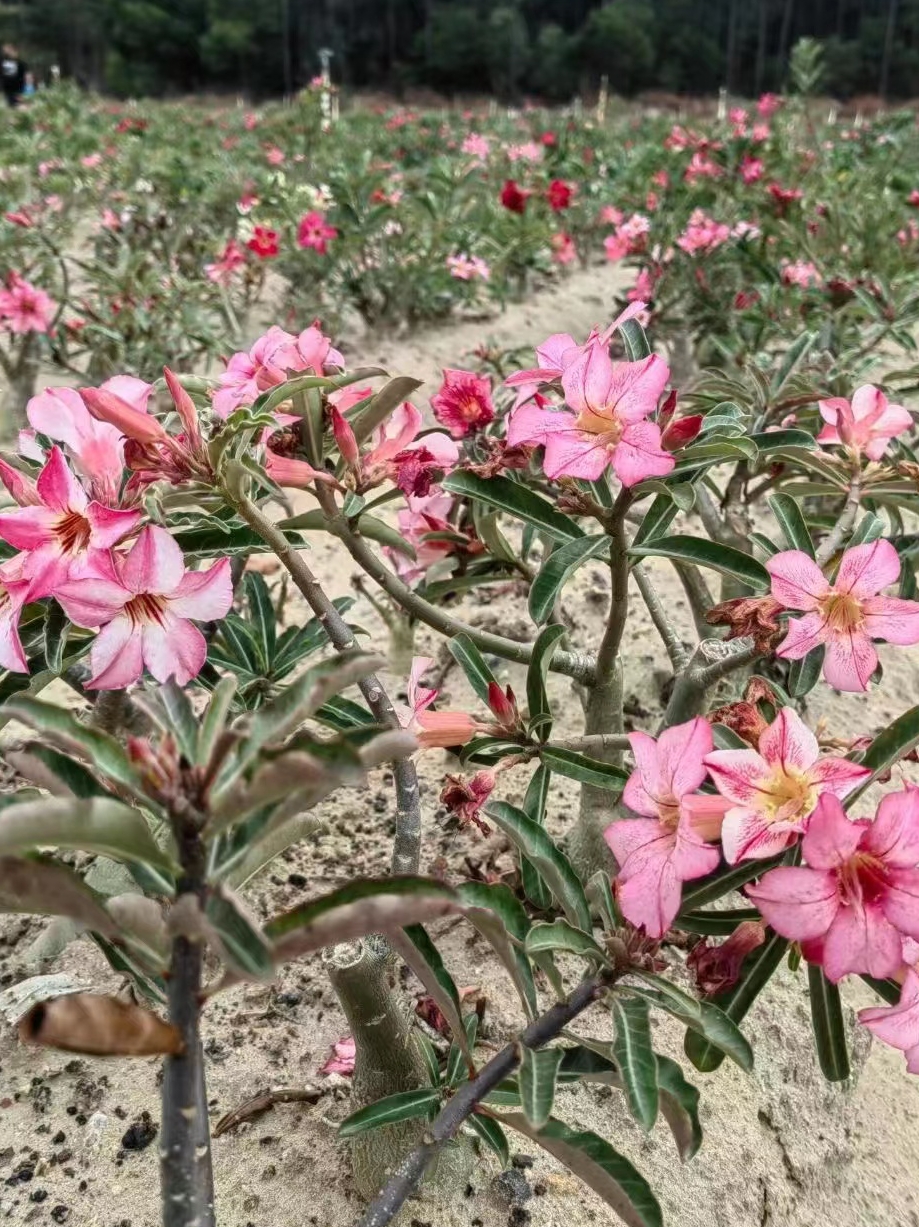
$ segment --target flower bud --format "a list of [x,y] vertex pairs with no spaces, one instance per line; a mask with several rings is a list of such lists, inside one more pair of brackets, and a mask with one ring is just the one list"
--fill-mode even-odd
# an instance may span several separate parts
[[508,731],[516,731],[521,723],[515,696],[509,685],[504,692],[495,682],[489,682],[487,702],[492,713],[504,729]]
[[352,428],[338,409],[334,406],[330,406],[330,410],[332,429],[335,440],[344,461],[351,470],[357,473],[360,469],[360,454],[359,447]]
[[155,443],[165,441],[167,434],[161,423],[154,416],[133,407],[120,397],[104,389],[92,388],[80,388],[79,392],[90,414],[96,419],[114,425],[127,437],[146,443]]

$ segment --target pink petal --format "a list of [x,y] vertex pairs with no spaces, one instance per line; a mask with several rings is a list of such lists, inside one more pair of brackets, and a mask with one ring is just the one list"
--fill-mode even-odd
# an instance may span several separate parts
[[616,363],[613,367],[613,374],[608,393],[608,403],[614,405],[617,418],[625,423],[636,423],[646,418],[657,409],[658,401],[670,377],[670,370],[666,362],[655,353],[638,362]]
[[887,864],[898,868],[913,869],[919,862],[919,788],[908,784],[903,790],[887,793],[879,803],[875,819],[868,827],[864,842],[865,847]]
[[629,424],[625,429],[619,442],[613,451],[612,464],[615,472],[623,486],[630,487],[648,478],[667,476],[675,466],[675,457],[662,449],[660,431],[657,425],[651,422],[642,421]]
[[224,618],[232,605],[233,595],[230,560],[225,558],[217,562],[207,569],[199,572],[186,572],[169,602],[170,612],[180,618],[201,621],[212,621]]
[[[619,878],[626,878],[641,871],[649,857],[669,857],[675,842],[675,836],[656,818],[620,819],[606,828],[604,838],[619,867]],[[625,868],[631,862],[630,870]]]
[[751,750],[717,750],[705,756],[705,764],[717,788],[724,796],[741,805],[753,805],[757,803],[764,782],[770,774],[769,765],[757,751]]
[[601,415],[611,404],[610,390],[613,379],[613,364],[605,347],[592,343],[562,373],[562,385],[566,402],[577,413],[588,411]]
[[512,447],[528,443],[535,444],[544,444],[549,436],[559,431],[569,431],[573,429],[575,421],[575,415],[562,411],[552,411],[533,404],[526,404],[515,410],[508,420],[507,431],[507,441]]
[[406,448],[415,438],[422,426],[422,415],[420,409],[406,401],[394,411],[388,421],[383,423],[375,435],[373,448],[366,458],[367,463],[381,463],[391,459]]
[[828,640],[823,669],[824,678],[832,686],[841,691],[856,692],[867,690],[869,682],[877,667],[878,661],[877,653],[870,640],[863,632],[835,634]]
[[133,376],[123,375],[112,377],[100,385],[100,390],[110,393],[120,398],[137,411],[146,413],[148,409],[148,403],[154,390],[153,385]]
[[551,435],[545,439],[545,454],[543,464],[545,475],[553,479],[563,476],[579,477],[585,480],[597,480],[609,465],[611,458],[610,452],[606,444],[600,441],[603,437],[572,429],[564,432]]
[[850,403],[843,398],[831,398],[826,400],[819,400],[818,407],[822,418],[832,427],[836,426],[839,414],[843,407],[848,408]]
[[872,904],[864,905],[860,903],[840,907],[826,935],[823,953],[823,967],[828,979],[835,983],[847,974],[866,974],[882,979],[894,975],[902,967],[902,940],[896,929],[888,922],[880,908]]
[[811,612],[798,619],[789,619],[785,636],[775,654],[780,658],[796,660],[804,657],[816,647],[826,642],[829,633],[822,613]]
[[671,926],[679,910],[682,893],[682,884],[670,860],[663,860],[648,866],[647,871],[617,886],[617,899],[624,916],[636,927],[643,928],[649,937],[661,939]]
[[656,818],[659,813],[659,798],[664,796],[664,788],[661,782],[655,739],[643,732],[634,732],[628,735],[636,766],[626,782],[622,798],[625,805],[636,813],[648,818]]
[[726,861],[732,865],[744,860],[767,858],[782,852],[796,842],[801,828],[796,824],[784,822],[768,822],[762,813],[752,809],[736,808],[729,811],[722,826],[722,847]]
[[421,685],[421,679],[434,662],[432,658],[415,656],[412,661],[407,688],[408,702],[413,714],[425,710],[436,698],[438,693],[437,689],[429,689]]
[[768,871],[758,884],[746,886],[746,892],[769,925],[782,935],[794,941],[810,941],[821,937],[826,933],[836,914],[840,904],[836,874],[803,867],[783,867]]
[[819,598],[826,595],[830,589],[830,585],[815,561],[802,551],[790,550],[777,553],[764,563],[772,578],[771,590],[773,597],[788,609],[806,611],[817,610]]
[[875,1037],[894,1048],[907,1052],[919,1045],[919,974],[911,969],[904,978],[899,1004],[892,1006],[882,1006],[859,1010],[859,1022],[871,1029]]
[[58,513],[43,506],[30,506],[0,515],[0,537],[15,548],[23,550],[33,550],[56,541],[52,529],[60,517]]
[[[656,741],[659,785],[667,793],[678,799],[698,788],[705,779],[706,771],[702,759],[711,751],[713,744],[711,727],[705,719],[698,717],[690,721],[666,729]],[[635,746],[632,734],[629,739],[634,752]]]
[[93,500],[86,509],[86,515],[92,530],[92,543],[95,548],[109,549],[130,533],[143,518],[143,512],[139,510],[113,510]]
[[51,448],[48,459],[37,480],[37,492],[46,506],[58,512],[84,511],[89,501],[85,491],[67,465],[60,447],[56,445]]
[[97,628],[116,618],[133,594],[121,584],[106,578],[82,578],[69,581],[55,588],[54,594],[70,621],[76,625],[86,628]]
[[[547,374],[547,381],[559,376],[564,369],[574,361],[583,349],[570,334],[559,333],[550,335],[541,345],[536,347],[535,352],[542,373]],[[536,371],[529,372],[535,376]]]
[[137,681],[143,672],[142,638],[135,628],[133,621],[128,616],[120,616],[109,622],[96,637],[90,652],[90,662],[93,669],[93,678],[86,684],[88,689],[123,689]]
[[204,665],[207,653],[207,643],[200,631],[189,621],[166,614],[162,622],[147,621],[143,627],[143,660],[149,671],[157,681],[164,683],[173,677],[177,685],[182,686],[196,676]]
[[872,543],[858,546],[845,552],[842,558],[834,585],[836,591],[862,598],[873,596],[897,580],[900,574],[901,565],[896,549],[886,540],[880,539]]
[[760,753],[767,762],[781,764],[783,768],[795,767],[803,769],[812,765],[818,759],[819,751],[817,739],[791,707],[783,707],[761,736],[759,742]]
[[802,845],[803,858],[813,869],[836,870],[849,861],[859,847],[865,834],[866,824],[849,820],[838,798],[830,793],[824,793],[820,798],[810,820]]
[[808,771],[809,779],[819,786],[821,792],[827,791],[843,799],[871,774],[868,769],[843,758],[829,756],[819,759]]
[[137,540],[126,557],[122,569],[122,577],[126,586],[136,593],[150,593],[171,594],[176,591],[185,573],[184,560],[180,547],[166,530],[156,525],[148,525],[141,532]]
[[890,923],[904,936],[919,940],[919,868],[890,868],[887,873],[887,888],[878,901],[881,909]]
[[28,673],[28,665],[22,646],[18,631],[18,624],[21,607],[28,588],[28,583],[12,583],[0,586],[0,667],[15,672]]
[[883,640],[894,644],[906,646],[919,643],[919,602],[897,598],[875,596],[862,599],[862,611],[865,616],[863,631],[871,638]]
[[721,853],[718,847],[704,841],[694,829],[690,815],[685,813],[680,819],[676,834],[676,841],[672,859],[673,868],[679,878],[684,881],[696,879],[712,872],[717,868],[721,860]]

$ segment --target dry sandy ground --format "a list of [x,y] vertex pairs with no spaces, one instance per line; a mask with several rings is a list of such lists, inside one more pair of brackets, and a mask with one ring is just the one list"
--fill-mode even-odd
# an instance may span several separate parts
[[[805,978],[783,970],[753,1011],[745,1028],[756,1040],[756,1071],[749,1076],[727,1065],[714,1075],[692,1078],[702,1089],[705,1142],[697,1158],[682,1168],[665,1125],[646,1138],[607,1088],[564,1090],[557,1099],[558,1115],[610,1138],[646,1174],[658,1192],[670,1227],[919,1227],[919,1081],[907,1078],[899,1055],[855,1037],[857,1075],[846,1087],[827,1087],[817,1069],[810,1038]],[[265,1086],[325,1084],[329,1092],[314,1106],[285,1106],[214,1142],[219,1221],[225,1227],[346,1227],[359,1217],[360,1203],[349,1189],[347,1153],[335,1140],[335,1125],[348,1111],[348,1083],[318,1079],[317,1070],[346,1026],[317,959],[284,968],[276,989],[240,988],[219,999],[207,1011],[205,1030],[212,1121]],[[134,1150],[158,1118],[157,1062],[87,1060],[21,1048],[11,1032],[0,1032],[0,1218],[15,1223],[65,1223],[78,1227],[157,1227],[156,1144]],[[504,346],[534,343],[562,328],[578,336],[609,319],[615,284],[608,268],[588,270],[491,322],[453,326],[355,354],[354,358],[435,380],[442,365],[463,365],[463,353],[488,339]],[[391,792],[382,778],[366,793],[343,794],[322,812],[327,826],[315,840],[286,856],[250,888],[251,903],[262,917],[336,885],[354,873],[385,873],[389,853]],[[530,1223],[535,1227],[578,1227],[618,1221],[603,1202],[538,1152],[525,1172],[527,1200],[512,1207],[492,1184],[497,1164],[486,1159],[450,1206],[417,1205],[404,1220],[420,1227],[495,1227]],[[867,697],[840,696],[819,687],[806,715],[844,733],[878,730],[919,695],[919,650],[887,652],[883,687]],[[425,820],[423,871],[444,865],[453,881],[472,863],[509,864],[502,838],[448,829],[437,801],[442,775],[456,765],[438,750],[422,759]],[[440,948],[458,983],[480,985],[488,1000],[484,1041],[501,1045],[522,1023],[513,992],[484,945],[460,925],[444,936]],[[637,727],[653,728],[660,711],[666,659],[637,594],[625,656],[626,691]],[[608,593],[608,579],[599,566],[582,569],[567,601],[578,642],[596,643]],[[525,600],[511,589],[463,602],[460,616],[511,634],[526,633]],[[22,956],[39,923],[0,917],[0,986],[27,975]],[[54,966],[87,986],[117,988],[117,982],[91,947],[77,942]],[[351,566],[329,542],[318,541],[310,558],[335,596],[349,591]],[[653,569],[673,616],[690,642],[691,623],[681,591],[664,564]],[[563,679],[552,678],[559,732],[579,732],[579,705]],[[560,835],[574,818],[573,790],[561,782],[550,799],[550,826]],[[444,705],[473,704],[465,679],[454,669],[444,683]],[[355,613],[378,647],[386,638],[370,606],[361,599]],[[502,777],[502,795],[519,800],[527,781],[519,770]],[[659,1048],[679,1056],[679,1034],[661,1023]],[[844,992],[850,1018],[870,995],[848,985]],[[436,656],[436,638],[421,630],[416,650]],[[599,1013],[586,1021],[596,1035],[608,1035],[608,1022]],[[520,691],[520,670],[501,673]]]

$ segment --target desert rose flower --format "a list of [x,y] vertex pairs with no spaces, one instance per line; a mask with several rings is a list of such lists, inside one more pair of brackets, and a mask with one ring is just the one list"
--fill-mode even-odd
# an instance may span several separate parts
[[246,247],[261,259],[275,258],[279,253],[278,235],[276,231],[262,226],[255,226],[252,237],[246,242]]
[[441,747],[446,748],[466,743],[482,727],[469,713],[450,711],[433,712],[428,710],[437,697],[438,691],[421,685],[421,678],[434,662],[431,658],[415,657],[412,663],[407,689],[408,706],[398,713],[402,727],[415,732],[421,749]]
[[907,973],[902,986],[900,1000],[897,1005],[876,1007],[859,1010],[859,1021],[869,1029],[876,1038],[898,1050],[903,1051],[907,1061],[907,1072],[919,1075],[919,972],[912,967]]
[[233,601],[229,559],[220,560],[205,571],[186,571],[180,547],[166,530],[153,524],[144,528],[126,555],[106,556],[106,565],[99,564],[96,573],[61,585],[54,594],[74,624],[99,631],[89,654],[93,675],[86,687],[94,689],[123,689],[140,679],[145,666],[159,683],[173,678],[181,686],[197,675],[205,662],[208,645],[193,621],[213,621],[225,617]]
[[442,432],[434,431],[420,438],[416,438],[422,427],[422,412],[410,402],[404,402],[374,433],[370,450],[362,457],[351,426],[338,405],[332,404],[330,408],[333,434],[342,456],[351,471],[355,488],[362,491],[390,480],[395,482],[406,495],[424,497],[430,494],[432,485],[453,469],[459,458],[459,450],[454,440]]
[[96,498],[109,505],[117,505],[124,467],[124,437],[118,426],[93,418],[80,394],[72,388],[50,388],[29,400],[26,411],[29,422],[33,429],[65,447],[77,470]]
[[712,945],[705,937],[693,947],[686,960],[687,966],[694,978],[698,989],[703,996],[714,996],[731,988],[738,982],[746,956],[762,945],[765,939],[765,926],[759,921],[745,921],[740,924],[726,941],[718,945]]
[[566,367],[561,377],[567,405],[575,412],[557,411],[526,403],[513,413],[506,434],[511,445],[544,443],[543,469],[549,478],[568,476],[597,480],[610,465],[623,485],[629,487],[647,478],[667,475],[675,466],[674,456],[662,450],[659,426],[646,420],[653,413],[670,374],[668,365],[655,354],[637,362],[612,362],[605,346],[595,342]]
[[345,1076],[353,1075],[356,1057],[356,1042],[351,1036],[345,1036],[333,1044],[332,1054],[320,1070],[320,1074],[339,1074]]
[[13,272],[8,275],[6,285],[0,292],[0,327],[17,334],[36,332],[47,333],[50,329],[55,306],[54,302],[47,293],[22,278],[18,273]]
[[322,333],[317,321],[297,336],[275,325],[255,341],[249,352],[237,352],[230,358],[213,398],[213,409],[218,416],[226,418],[239,407],[251,404],[263,392],[284,383],[290,372],[312,371],[316,375],[324,374],[327,366],[344,367],[344,360],[340,352],[333,348],[330,339]]
[[825,793],[815,810],[801,845],[806,866],[785,866],[770,870],[758,883],[745,889],[769,925],[789,940],[804,943],[805,956],[821,964],[828,978],[835,983],[847,974],[867,974],[880,979],[895,975],[901,968],[903,936],[919,937],[919,788],[910,787],[884,796],[873,821],[849,820],[837,797]]
[[506,180],[500,194],[500,202],[505,209],[518,214],[523,214],[526,209],[527,202],[530,192],[521,188],[515,180]]
[[603,835],[618,864],[617,898],[625,918],[654,938],[663,938],[679,911],[683,882],[714,872],[720,860],[720,850],[707,841],[718,838],[722,819],[729,803],[720,796],[693,795],[707,777],[703,759],[713,748],[711,726],[702,718],[666,729],[657,740],[642,732],[628,734],[636,765],[623,791],[623,802],[641,818],[619,820],[608,827]]
[[491,379],[465,370],[446,368],[443,372],[443,381],[439,390],[431,399],[431,407],[436,419],[449,430],[453,438],[462,438],[483,428],[494,420],[495,411],[491,395]]
[[218,260],[204,266],[205,273],[209,280],[220,285],[228,285],[239,269],[245,265],[246,257],[236,240],[231,238],[226,244],[223,252]]
[[546,193],[547,202],[551,210],[558,212],[569,208],[575,195],[575,186],[562,180],[556,179],[550,183]]
[[780,658],[798,660],[820,644],[827,645],[823,673],[828,683],[842,691],[865,691],[879,661],[872,638],[900,645],[919,644],[919,602],[878,595],[899,578],[901,563],[896,551],[888,541],[881,540],[845,551],[832,585],[811,557],[802,551],[783,551],[773,556],[765,564],[772,578],[772,595],[784,609],[804,612],[803,618],[789,620],[787,633],[776,653]]
[[134,510],[114,510],[90,499],[67,465],[60,447],[54,446],[37,480],[36,489],[40,502],[0,515],[0,537],[22,552],[0,568],[4,581],[28,580],[26,600],[36,600],[56,592],[61,583],[94,568],[98,559],[133,530],[141,519],[141,512]]
[[325,215],[316,211],[312,211],[303,216],[299,222],[297,234],[297,243],[301,248],[315,250],[320,256],[328,253],[328,243],[338,237],[338,230],[326,222]]
[[913,427],[913,416],[902,406],[890,403],[882,391],[873,385],[863,385],[854,392],[851,403],[843,398],[833,398],[817,402],[825,424],[816,440],[824,444],[845,446],[858,455],[863,453],[872,461],[880,460],[892,439]]
[[0,580],[0,667],[13,672],[28,672],[28,666],[19,636],[18,626],[20,614],[29,588],[29,581],[11,581],[5,583]]
[[732,803],[725,816],[721,836],[725,858],[730,865],[742,860],[773,856],[792,845],[804,831],[821,795],[827,791],[842,799],[871,774],[868,769],[842,758],[820,757],[817,739],[791,707],[783,707],[772,724],[760,734],[758,750],[714,750],[704,761],[720,793]]

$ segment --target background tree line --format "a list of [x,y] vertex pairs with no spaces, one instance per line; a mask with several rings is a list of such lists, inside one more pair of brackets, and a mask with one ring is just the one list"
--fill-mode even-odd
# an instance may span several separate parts
[[709,94],[725,83],[733,93],[748,95],[783,86],[790,48],[804,35],[820,40],[825,49],[826,89],[841,97],[873,92],[898,97],[919,96],[919,0],[275,0],[22,0],[0,5],[0,32],[15,39],[39,69],[53,62],[88,85],[123,95],[179,93],[202,89],[243,91],[256,96],[278,95],[301,87],[317,72],[321,46],[334,51],[334,76],[350,87],[384,89],[398,93],[410,87],[427,87],[444,94],[490,91],[511,101],[526,95],[561,101],[595,87],[605,74],[613,91],[628,96],[644,90]]

